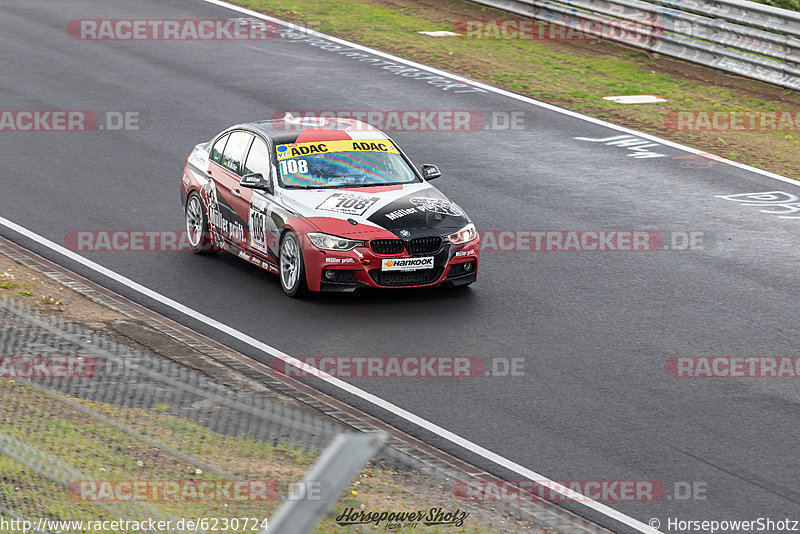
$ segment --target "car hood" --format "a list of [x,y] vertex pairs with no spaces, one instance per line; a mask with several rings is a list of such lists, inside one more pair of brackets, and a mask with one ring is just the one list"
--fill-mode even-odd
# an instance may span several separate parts
[[322,231],[326,231],[325,224],[326,219],[350,221],[352,227],[343,234],[341,224],[333,224],[338,234],[344,237],[373,232],[377,229],[387,230],[397,235],[403,230],[415,235],[443,234],[451,230],[456,231],[471,222],[462,209],[429,183],[414,183],[401,185],[306,190],[286,189],[281,191],[281,199],[286,207],[311,220]]

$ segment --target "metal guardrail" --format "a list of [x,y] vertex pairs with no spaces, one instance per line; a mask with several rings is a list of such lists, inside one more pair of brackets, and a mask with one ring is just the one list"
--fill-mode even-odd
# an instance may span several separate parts
[[472,0],[476,3],[500,9],[530,18],[562,26],[577,26],[586,20],[611,26],[633,23],[642,39],[615,39],[613,35],[601,35],[590,30],[582,30],[587,34],[619,41],[632,46],[795,90],[800,90],[800,13],[742,0],[558,0]]

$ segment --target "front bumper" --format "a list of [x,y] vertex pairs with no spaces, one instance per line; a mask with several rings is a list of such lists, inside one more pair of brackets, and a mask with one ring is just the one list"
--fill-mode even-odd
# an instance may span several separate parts
[[[305,263],[308,288],[313,291],[352,291],[362,287],[385,288],[402,288],[431,287],[441,285],[466,285],[476,281],[479,261],[479,236],[464,245],[443,244],[440,249],[432,253],[410,254],[404,251],[398,254],[378,254],[373,251],[368,241],[364,247],[358,247],[348,252],[327,251],[319,249],[312,244],[306,235],[302,235],[301,241]],[[418,258],[433,256],[433,268],[408,271],[382,271],[382,260]]]

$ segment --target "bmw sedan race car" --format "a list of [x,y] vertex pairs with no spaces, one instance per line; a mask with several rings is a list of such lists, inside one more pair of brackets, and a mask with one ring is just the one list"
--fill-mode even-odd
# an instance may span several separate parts
[[180,188],[189,243],[196,253],[214,253],[224,250],[279,276],[283,291],[292,298],[308,291],[350,291],[363,287],[389,288],[471,284],[476,280],[479,257],[479,239],[475,226],[462,210],[427,182],[441,175],[436,165],[423,165],[420,173],[393,141],[382,132],[363,122],[347,119],[294,118],[287,114],[286,118],[236,125],[195,147],[187,159]]

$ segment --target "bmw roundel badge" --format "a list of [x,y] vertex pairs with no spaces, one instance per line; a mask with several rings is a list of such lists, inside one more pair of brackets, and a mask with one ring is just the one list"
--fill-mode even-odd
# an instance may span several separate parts
[[410,236],[410,232],[407,230],[402,230],[398,233],[403,237],[408,237]]

